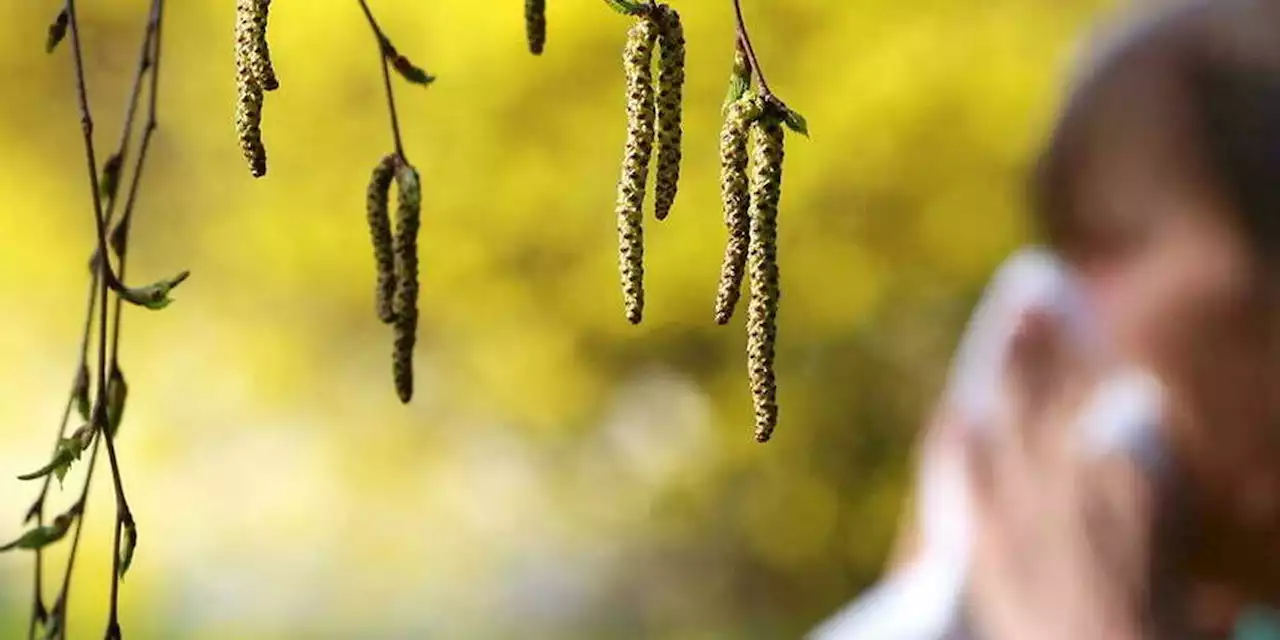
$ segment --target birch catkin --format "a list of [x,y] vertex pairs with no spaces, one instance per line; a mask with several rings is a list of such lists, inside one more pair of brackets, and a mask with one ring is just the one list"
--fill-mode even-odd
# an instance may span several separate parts
[[757,98],[748,95],[735,102],[729,107],[720,137],[721,190],[724,220],[728,235],[720,276],[715,307],[715,319],[718,324],[726,324],[730,321],[740,296],[747,259],[750,220],[748,210],[750,204],[747,173],[749,161],[748,146],[750,124],[760,114],[760,104]]
[[682,154],[682,100],[685,77],[685,58],[686,52],[684,32],[680,16],[677,10],[667,5],[659,5],[656,13],[660,28],[659,35],[660,54],[656,112],[657,122],[657,165],[655,175],[655,217],[659,220],[665,219],[673,206],[677,194]]
[[524,7],[525,12],[524,16],[527,40],[530,52],[539,56],[543,51],[546,39],[546,29],[545,0],[525,0]]
[[367,192],[367,215],[373,248],[377,275],[376,296],[376,309],[378,317],[383,323],[392,324],[395,319],[393,300],[397,285],[389,209],[389,191],[398,163],[398,155],[390,154],[382,159],[373,170]]
[[237,0],[236,42],[237,92],[236,126],[240,147],[253,177],[262,177],[267,172],[267,158],[261,135],[261,122],[263,102],[263,88],[259,74],[264,67],[262,56],[262,45],[265,41],[266,6],[262,0]]
[[777,216],[781,193],[784,138],[782,124],[775,114],[766,113],[751,125],[754,164],[750,180],[750,216],[748,261],[751,281],[751,297],[748,309],[748,366],[755,413],[755,439],[759,442],[768,442],[777,424],[778,416],[776,377],[774,370],[777,313],[780,296],[779,275],[777,260]]
[[269,11],[271,0],[258,0],[261,6],[259,24],[255,26],[257,39],[255,43],[257,54],[254,72],[264,91],[274,91],[280,87],[278,82],[271,59],[267,37],[267,32],[269,16]]
[[413,353],[416,340],[416,331],[418,315],[418,263],[417,240],[420,224],[421,195],[419,174],[414,168],[406,163],[401,162],[395,177],[398,188],[398,203],[396,227],[394,234],[393,247],[396,284],[393,306],[394,321],[393,377],[398,396],[402,402],[409,403],[413,394]]
[[646,16],[637,21],[629,32],[623,60],[627,84],[627,112],[628,132],[619,184],[616,212],[620,246],[619,262],[626,317],[634,325],[642,320],[644,301],[643,278],[643,207],[647,176],[653,147],[655,124],[654,88],[651,68],[653,50],[657,35],[657,24]]

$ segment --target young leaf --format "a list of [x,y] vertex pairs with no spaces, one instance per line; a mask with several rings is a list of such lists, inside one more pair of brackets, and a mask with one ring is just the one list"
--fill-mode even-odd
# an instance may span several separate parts
[[37,519],[43,514],[44,502],[43,498],[37,498],[28,509],[24,518],[23,523],[26,524]]
[[606,4],[616,11],[624,15],[636,15],[644,10],[644,5],[639,2],[634,2],[630,0],[605,0]]
[[120,561],[119,566],[119,575],[122,580],[131,564],[137,542],[137,534],[136,525],[132,519],[130,519],[123,523],[123,527],[121,533],[121,547],[119,550]]
[[82,362],[75,379],[73,387],[73,393],[76,409],[83,421],[88,421],[91,407],[90,406],[89,372],[86,365]]
[[74,454],[67,448],[63,444],[64,440],[56,447],[54,455],[51,461],[39,469],[30,473],[18,476],[18,479],[25,481],[41,478],[52,473],[56,474],[60,481],[64,477],[70,465],[75,459]]
[[404,78],[412,83],[425,86],[430,84],[435,81],[435,77],[428,74],[422,69],[416,66],[406,57],[402,55],[398,55],[392,59],[393,68]]
[[128,239],[128,232],[130,220],[132,214],[127,211],[123,217],[117,222],[110,233],[108,240],[112,249],[117,256],[123,256],[126,251]]
[[122,419],[128,392],[128,386],[121,370],[116,366],[111,371],[107,387],[107,432],[113,439],[118,432]]
[[163,309],[173,301],[168,296],[169,292],[189,277],[190,272],[185,270],[175,276],[143,287],[133,288],[126,287],[120,294],[122,298],[133,304],[155,310]]
[[106,200],[114,200],[118,191],[122,162],[122,157],[117,153],[113,153],[108,159],[104,165],[99,185],[101,197]]
[[54,474],[61,483],[73,462],[79,459],[80,455],[92,440],[92,430],[88,423],[80,427],[69,437],[61,439],[55,448],[54,454],[50,462],[38,470],[18,477],[19,480],[31,480]]
[[65,37],[69,23],[69,15],[66,9],[63,8],[48,28],[48,34],[46,44],[46,52],[51,53]]
[[17,539],[0,547],[0,552],[16,549],[39,549],[58,541],[65,535],[76,515],[74,510],[60,515],[50,524],[30,529]]
[[380,36],[380,46],[384,57],[391,62],[394,70],[409,82],[425,86],[433,82],[436,78],[428,74],[422,69],[416,66],[406,57],[400,54],[388,38]]
[[751,86],[751,71],[750,62],[743,47],[740,42],[736,48],[733,68],[730,79],[729,89],[722,107],[722,114],[727,115],[729,108],[744,96]]
[[808,137],[809,133],[807,122],[803,115],[792,109],[786,108],[783,116],[783,120],[787,127],[795,132]]

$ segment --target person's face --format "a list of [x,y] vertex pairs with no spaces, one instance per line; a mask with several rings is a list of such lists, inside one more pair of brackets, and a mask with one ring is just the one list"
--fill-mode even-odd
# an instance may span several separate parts
[[1252,257],[1230,211],[1215,193],[1181,136],[1172,135],[1185,125],[1170,108],[1140,110],[1136,105],[1168,105],[1162,100],[1137,100],[1132,96],[1103,110],[1074,164],[1071,188],[1076,235],[1064,252],[1080,278],[1086,298],[1101,325],[1102,332],[1122,358],[1147,366],[1172,385],[1193,384],[1220,359],[1240,352],[1226,347],[1238,338],[1255,288]]

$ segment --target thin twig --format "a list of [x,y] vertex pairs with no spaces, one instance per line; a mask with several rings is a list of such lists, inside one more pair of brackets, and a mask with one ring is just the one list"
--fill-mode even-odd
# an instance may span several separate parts
[[[43,548],[38,548],[35,552],[33,587],[33,604],[28,633],[28,640],[34,640],[37,624],[46,620],[48,612],[43,601]],[[76,370],[78,374],[86,365],[88,346],[96,302],[98,283],[97,271],[94,270],[87,296],[86,309],[80,343],[79,358]],[[44,525],[44,510],[52,477],[48,475],[43,479],[42,488],[27,516],[29,520],[34,515],[37,527]],[[76,396],[75,382],[68,396],[54,442],[54,456],[58,444],[65,435]]]
[[744,18],[740,0],[732,0],[735,13],[737,39],[747,56],[753,75],[758,83],[761,96],[770,100],[775,97],[765,77],[752,44]]
[[84,519],[84,512],[87,507],[87,497],[91,484],[91,480],[98,456],[100,441],[95,433],[93,437],[93,446],[84,482],[79,496],[73,506],[80,514],[77,518],[67,561],[64,570],[62,582],[52,610],[50,614],[58,619],[63,637],[67,637],[66,605],[70,596],[71,579],[76,561]]
[[[126,159],[142,91],[142,81],[154,62],[151,50],[153,38],[157,49],[154,58],[158,59],[159,29],[163,1],[155,0],[150,11],[120,139],[116,153],[112,156],[122,162]],[[151,95],[147,128],[144,132],[137,163],[133,171],[128,200],[120,223],[126,243],[121,248],[127,246],[128,229],[142,165],[155,123],[155,94],[157,73],[153,70],[151,76]],[[100,254],[95,250],[85,319],[82,333],[80,355],[77,371],[85,367],[89,339],[99,282]],[[41,549],[37,549],[33,584],[35,594],[31,621],[29,625],[28,638],[33,640],[38,622],[47,614],[43,604],[43,555]],[[83,519],[82,515],[78,520],[58,600],[64,601],[68,594],[71,571],[74,566]],[[81,515],[85,508],[88,489],[93,477],[100,443],[95,434],[93,448],[80,497],[76,504]],[[118,366],[118,349],[122,298],[115,299],[113,331],[110,347],[112,368]],[[37,517],[37,526],[43,525],[43,512],[52,477],[45,476],[40,493],[31,512]],[[74,400],[74,389],[69,395],[55,441],[55,447],[65,434]],[[107,224],[112,221],[117,198],[108,198],[104,217]],[[122,249],[121,255],[120,277],[124,275],[125,255]]]
[[357,0],[372,30],[377,41],[384,83],[384,90],[387,101],[396,152],[403,163],[408,164],[408,160],[404,153],[396,107],[386,52],[389,41],[385,34],[380,27],[368,6],[366,0]]
[[[116,517],[113,550],[113,569],[109,617],[106,633],[107,639],[120,637],[118,610],[120,562],[119,548],[122,528],[132,524],[132,517],[125,494],[107,413],[107,360],[108,298],[110,290],[122,288],[111,267],[106,235],[107,222],[103,210],[92,137],[93,126],[85,82],[79,25],[74,0],[66,0],[66,7],[72,44],[82,128],[96,223],[98,260],[94,261],[103,276],[99,291],[99,312],[97,354],[97,391],[93,409],[94,449],[82,497],[86,495],[96,457],[99,435],[105,440],[116,498]],[[159,50],[159,32],[164,0],[153,0],[147,23],[137,77],[125,128],[127,132],[131,129],[141,77],[153,63],[149,54],[154,35],[157,66]],[[130,202],[126,206],[125,218],[129,218],[149,137],[155,125],[156,76],[153,72],[148,125],[130,189]],[[60,608],[59,615],[65,615],[66,592],[69,586],[72,564],[69,560],[63,590],[56,605]],[[77,524],[76,541],[77,545],[83,519],[82,515]],[[119,305],[116,309],[117,329],[113,337],[118,340]],[[121,147],[121,159],[128,140],[126,132]],[[113,365],[118,346],[112,345]]]
[[[160,69],[164,0],[153,0],[152,17],[148,27],[148,39],[154,48],[149,55],[144,52],[139,68],[139,77],[150,66],[150,90],[146,124],[144,128],[124,210],[118,225],[119,241],[116,246],[119,253],[120,274],[123,279],[126,273],[130,230],[131,232],[134,209],[152,137],[157,127],[157,109]],[[113,570],[111,608],[108,632],[110,638],[113,628],[118,637],[118,594],[121,575],[121,557],[119,552],[123,528],[133,526],[131,513],[126,509],[116,523],[113,548]],[[119,368],[119,340],[122,323],[123,299],[118,295],[115,299],[112,327],[110,366],[113,372]],[[113,436],[108,434],[109,447]],[[136,531],[132,534],[136,544]]]

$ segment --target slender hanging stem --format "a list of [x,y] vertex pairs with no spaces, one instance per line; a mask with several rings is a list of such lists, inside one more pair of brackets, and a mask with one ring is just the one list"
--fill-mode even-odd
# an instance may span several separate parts
[[372,30],[377,41],[382,71],[385,95],[387,102],[396,153],[404,164],[409,164],[404,151],[397,112],[387,56],[389,41],[385,34],[380,27],[368,6],[366,0],[357,0]]
[[[120,571],[119,545],[123,527],[132,525],[132,516],[126,499],[112,434],[107,419],[108,298],[110,290],[120,291],[124,287],[112,271],[107,246],[106,231],[115,202],[112,196],[104,215],[92,138],[93,126],[85,83],[79,26],[74,0],[67,0],[66,5],[76,74],[77,88],[97,233],[97,250],[94,275],[95,286],[102,275],[98,292],[97,391],[92,418],[95,427],[93,450],[81,495],[76,507],[80,512],[61,592],[55,604],[55,613],[65,625],[65,611],[74,561],[83,524],[83,511],[96,463],[100,435],[105,440],[117,503],[113,550],[113,568],[109,617],[106,638],[120,638],[118,607]],[[119,245],[122,271],[134,203],[151,136],[155,128],[161,27],[163,12],[163,0],[153,0],[148,20],[119,150],[115,157],[122,162],[126,154],[140,95],[143,75],[152,70],[147,122],[129,189],[128,201],[121,222]],[[114,313],[114,330],[111,337],[111,368],[117,367],[121,301],[117,295]]]
[[772,99],[774,95],[766,79],[752,44],[741,6],[741,0],[733,0],[736,23],[736,35],[738,44],[746,53],[753,74],[759,86],[761,96],[767,99]]
[[[36,549],[35,554],[33,585],[33,603],[28,631],[28,640],[34,640],[38,623],[43,622],[48,613],[43,600],[43,549]],[[79,359],[76,370],[78,379],[79,373],[86,365],[88,345],[96,303],[96,296],[98,285],[97,271],[95,269],[89,286],[79,350]],[[44,525],[44,510],[52,477],[45,475],[40,492],[28,513],[28,519],[35,517],[37,527]],[[69,393],[55,439],[55,454],[57,445],[65,435],[75,400],[77,390],[73,382],[73,387]]]

